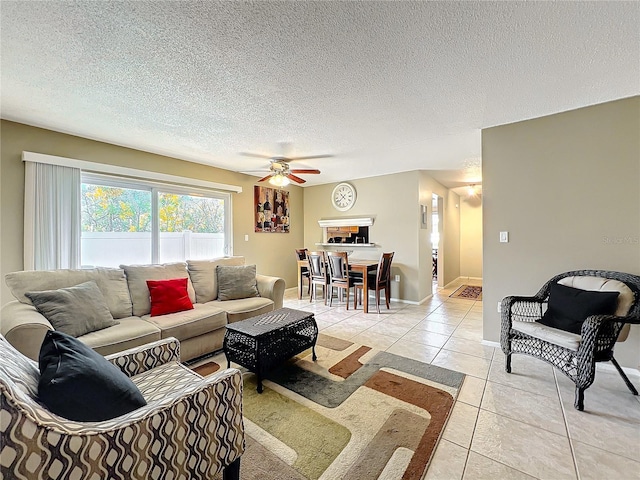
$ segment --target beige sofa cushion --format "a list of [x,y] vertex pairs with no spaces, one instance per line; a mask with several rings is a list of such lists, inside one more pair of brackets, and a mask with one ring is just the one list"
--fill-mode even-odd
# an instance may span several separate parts
[[194,309],[175,313],[158,316],[145,315],[141,318],[157,326],[162,332],[162,338],[174,337],[181,341],[192,337],[196,337],[207,333],[225,326],[227,322],[227,316],[224,310],[215,305],[207,304],[199,304],[195,303]]
[[161,333],[158,327],[138,317],[121,318],[119,324],[105,329],[89,333],[77,338],[98,352],[103,355],[108,355],[159,340],[161,339]]
[[274,302],[268,298],[260,297],[251,297],[249,298],[223,301],[217,300],[211,303],[211,305],[215,305],[227,312],[227,319],[228,323],[232,323],[262,314],[270,312],[274,310]]
[[[573,276],[566,277],[558,281],[559,284],[583,290],[594,291],[615,291],[619,292],[616,311],[614,313],[618,316],[626,316],[634,301],[634,295],[631,289],[627,285],[620,281],[606,278],[591,276]],[[626,340],[629,334],[630,328],[630,324],[626,324],[622,329],[618,337],[617,341],[622,342]]]
[[216,268],[218,265],[225,266],[241,266],[245,264],[245,259],[242,255],[241,256],[225,257],[209,260],[187,260],[188,271],[195,290],[197,303],[205,303],[217,299],[218,291]]
[[[163,280],[181,278],[190,278],[186,268],[186,263],[182,262],[175,263],[144,265],[123,265],[119,266],[125,271],[130,294],[133,305],[133,315],[141,317],[150,313],[151,306],[149,290],[146,281],[149,280]],[[188,280],[187,289],[190,299],[194,304],[196,300],[195,291],[190,279]]]
[[634,300],[634,295],[631,289],[625,284],[617,280],[591,276],[574,276],[572,277],[565,277],[557,282],[560,284],[582,290],[595,291],[617,291],[619,293],[615,315],[620,316],[626,316]]
[[132,303],[124,270],[120,269],[99,267],[91,269],[69,269],[38,271],[24,271],[9,273],[5,276],[5,281],[13,296],[22,303],[33,305],[32,301],[24,295],[28,292],[52,290],[70,287],[89,281],[93,279],[104,296],[111,315],[116,319],[130,317],[132,313]]
[[556,345],[575,351],[577,351],[581,342],[581,335],[550,327],[537,322],[530,322],[514,321],[512,325],[513,329]]

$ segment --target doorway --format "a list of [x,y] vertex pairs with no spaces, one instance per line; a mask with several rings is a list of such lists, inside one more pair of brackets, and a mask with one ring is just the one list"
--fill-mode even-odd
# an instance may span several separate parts
[[444,287],[444,272],[443,237],[442,233],[444,220],[443,209],[443,197],[432,192],[432,227],[431,236],[432,258],[432,272],[433,292],[439,287]]

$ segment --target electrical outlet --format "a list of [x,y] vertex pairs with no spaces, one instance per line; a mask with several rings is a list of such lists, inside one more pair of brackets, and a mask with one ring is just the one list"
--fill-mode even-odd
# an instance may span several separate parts
[[248,242],[249,240],[249,235],[247,234],[245,234],[244,237],[245,242]]
[[395,280],[396,282],[400,282],[400,275],[395,275]]

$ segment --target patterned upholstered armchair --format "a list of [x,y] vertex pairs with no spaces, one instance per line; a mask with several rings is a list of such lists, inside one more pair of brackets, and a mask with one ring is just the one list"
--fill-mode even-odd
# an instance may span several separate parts
[[[575,408],[581,411],[584,409],[584,391],[594,382],[596,362],[611,361],[622,377],[630,391],[635,395],[639,394],[614,358],[613,352],[616,342],[626,340],[629,332],[630,324],[640,324],[640,276],[617,272],[597,270],[582,270],[562,273],[549,280],[536,295],[531,297],[511,296],[504,298],[501,305],[502,316],[501,337],[501,347],[506,356],[505,370],[511,374],[511,357],[513,353],[521,353],[530,355],[550,363],[573,381],[576,385]],[[539,322],[547,309],[551,289],[554,283],[582,290],[608,292],[615,291],[619,292],[613,315],[592,315],[585,319],[578,334],[547,326]]]
[[239,371],[231,368],[204,379],[179,363],[179,342],[174,339],[166,339],[106,357],[134,381],[147,401],[147,405],[110,421],[96,422],[74,422],[52,414],[37,401],[39,371],[36,363],[17,351],[0,335],[0,377],[1,407],[0,478],[30,479],[185,479],[239,478],[240,457],[244,451],[244,428],[242,418],[242,379]]

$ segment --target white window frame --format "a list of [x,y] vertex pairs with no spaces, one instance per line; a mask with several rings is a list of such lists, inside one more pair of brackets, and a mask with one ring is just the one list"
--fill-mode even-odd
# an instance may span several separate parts
[[81,184],[90,184],[118,188],[122,188],[149,191],[151,195],[151,214],[153,218],[151,234],[151,262],[155,264],[160,262],[160,235],[158,217],[158,196],[159,192],[182,195],[200,196],[224,201],[224,237],[225,241],[224,256],[233,256],[232,210],[232,195],[226,192],[187,186],[121,177],[113,175],[82,172],[81,177]]

